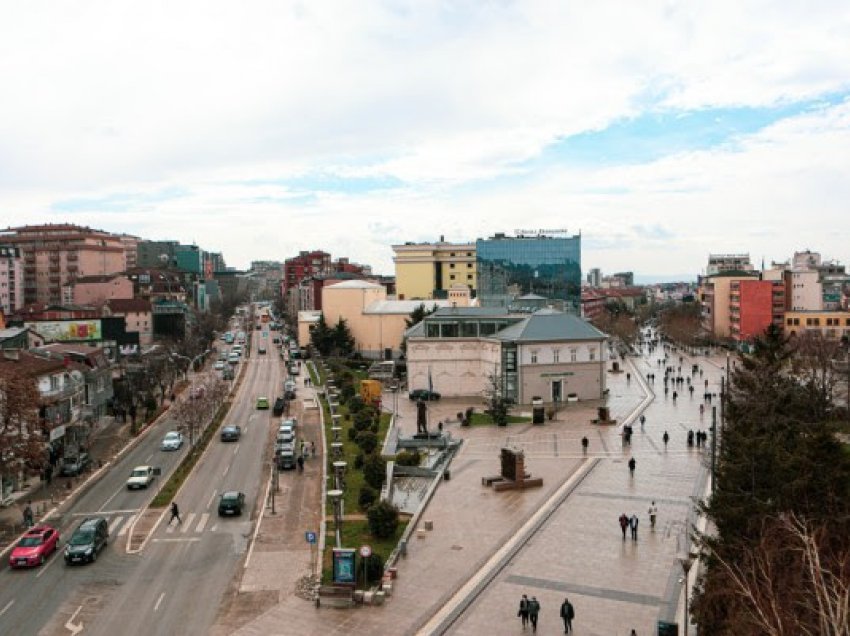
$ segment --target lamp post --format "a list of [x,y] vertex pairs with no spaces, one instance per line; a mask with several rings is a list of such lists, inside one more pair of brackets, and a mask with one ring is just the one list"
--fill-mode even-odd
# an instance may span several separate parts
[[689,612],[688,614],[689,572],[693,563],[693,559],[689,551],[685,549],[681,549],[678,553],[677,557],[684,573],[684,609],[683,632],[684,636],[688,636]]

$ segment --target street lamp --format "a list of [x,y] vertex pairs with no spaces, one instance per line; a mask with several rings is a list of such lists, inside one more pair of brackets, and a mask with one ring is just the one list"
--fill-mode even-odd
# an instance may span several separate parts
[[681,548],[677,555],[677,558],[682,568],[684,575],[684,627],[683,632],[684,636],[688,635],[689,614],[688,613],[688,595],[689,591],[688,587],[689,575],[689,571],[693,563],[693,558],[689,551]]

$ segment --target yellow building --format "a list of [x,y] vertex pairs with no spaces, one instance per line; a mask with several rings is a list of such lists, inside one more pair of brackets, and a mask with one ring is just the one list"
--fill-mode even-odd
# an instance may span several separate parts
[[820,333],[825,339],[838,339],[845,336],[850,338],[850,312],[846,311],[785,311],[784,332],[786,336],[798,336],[807,333]]
[[406,244],[393,246],[396,278],[396,288],[398,299],[403,300],[446,298],[449,290],[453,285],[466,285],[472,290],[476,290],[476,250],[475,243],[454,244],[445,242],[441,241],[436,243]]

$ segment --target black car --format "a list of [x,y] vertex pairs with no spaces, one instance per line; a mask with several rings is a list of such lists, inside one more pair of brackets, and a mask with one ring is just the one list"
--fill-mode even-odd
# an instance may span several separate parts
[[237,491],[229,491],[222,494],[219,502],[218,511],[219,516],[241,515],[245,504],[245,494]]
[[241,434],[241,427],[236,425],[228,425],[221,428],[220,439],[222,442],[239,441]]
[[275,401],[273,407],[273,416],[282,416],[285,409],[285,399],[282,397],[278,397]]
[[108,537],[108,527],[107,520],[101,516],[84,520],[73,533],[66,545],[64,553],[65,564],[94,562],[97,558],[99,552],[107,545]]
[[409,393],[409,399],[416,401],[420,400],[427,401],[435,401],[440,399],[440,394],[434,391],[426,389],[415,389]]

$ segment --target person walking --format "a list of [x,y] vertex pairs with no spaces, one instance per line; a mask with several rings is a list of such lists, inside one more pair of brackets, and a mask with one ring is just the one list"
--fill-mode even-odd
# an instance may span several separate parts
[[529,601],[527,595],[523,594],[519,604],[519,608],[517,616],[521,618],[522,626],[524,630],[527,626],[529,618]]
[[629,525],[631,530],[631,537],[633,541],[637,541],[637,535],[639,520],[637,516],[633,514],[629,521]]
[[574,617],[574,608],[567,598],[565,598],[560,610],[560,615],[564,623],[564,633],[571,633],[572,629],[571,621]]
[[619,518],[619,522],[621,529],[623,537],[623,541],[627,540],[626,539],[626,530],[629,525],[629,520],[625,513],[622,513]]
[[303,472],[304,462],[304,458],[303,454],[298,456],[297,460],[298,470],[299,472]]
[[669,440],[669,435],[667,431],[665,431],[662,437],[663,442],[666,450]]
[[656,521],[657,513],[657,507],[654,501],[652,501],[648,511],[651,527],[654,531]]
[[533,596],[529,602],[529,619],[532,625],[532,632],[536,634],[537,627],[540,608],[540,604],[537,600],[535,596]]
[[642,433],[644,431],[644,427],[646,419],[645,415],[642,414],[640,417],[640,421],[641,429]]
[[583,449],[583,453],[586,454],[588,448],[589,442],[588,438],[586,436],[582,438],[581,443]]
[[171,516],[167,525],[170,526],[171,522],[176,518],[178,523],[178,525],[183,524],[179,514],[179,510],[178,506],[176,502],[172,502],[170,512],[171,510]]
[[23,522],[25,527],[28,528],[32,527],[34,524],[34,514],[31,505],[32,503],[30,499],[27,504],[23,511]]
[[630,472],[631,478],[632,476],[633,478],[636,465],[636,461],[634,457],[633,457],[629,460],[628,465]]

